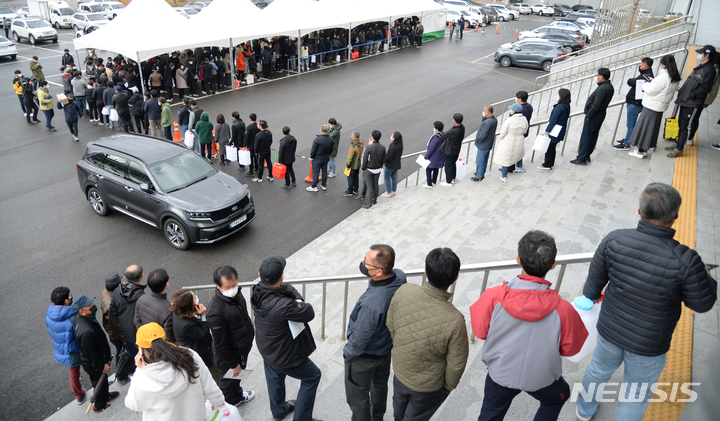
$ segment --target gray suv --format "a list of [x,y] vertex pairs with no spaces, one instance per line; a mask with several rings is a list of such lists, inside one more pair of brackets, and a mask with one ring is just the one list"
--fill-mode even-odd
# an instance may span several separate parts
[[541,67],[544,71],[549,72],[554,58],[563,57],[566,53],[561,46],[555,43],[538,39],[531,39],[514,43],[503,44],[496,52],[494,56],[494,61],[505,67],[513,65],[525,67]]
[[162,229],[166,238],[175,249],[185,250],[192,244],[212,243],[236,233],[255,219],[255,207],[249,190],[244,183],[216,169],[193,151],[179,144],[148,136],[123,134],[107,137],[88,143],[86,152],[77,165],[77,174],[81,190],[97,215],[105,216],[112,210],[122,213],[154,227]]

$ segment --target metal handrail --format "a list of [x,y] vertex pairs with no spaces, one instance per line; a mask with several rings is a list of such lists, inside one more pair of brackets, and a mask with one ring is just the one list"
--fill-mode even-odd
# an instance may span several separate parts
[[[322,284],[321,309],[321,340],[326,339],[325,332],[327,283],[343,282],[344,294],[342,332],[342,340],[346,340],[346,332],[348,309],[349,282],[368,282],[368,277],[361,274],[353,274],[351,275],[334,275],[289,279],[284,280],[285,283],[302,285],[302,296],[306,298],[306,286],[312,284]],[[460,274],[484,272],[480,295],[486,290],[489,278],[490,272],[521,268],[515,259],[503,261],[460,265]],[[592,259],[594,252],[556,256],[556,264],[559,269],[554,289],[559,292],[568,265],[575,264],[589,263]],[[423,285],[426,281],[424,268],[403,270],[407,278],[421,277]],[[213,291],[216,287],[215,283],[210,285],[186,286],[181,289],[196,291]],[[252,287],[258,283],[258,279],[254,281],[237,283],[241,287]],[[453,293],[459,279],[447,291]],[[475,336],[471,333],[469,340],[474,343]]]
[[[578,67],[572,67],[543,75],[539,76],[535,79],[535,87],[538,87],[538,81],[543,78],[547,78],[549,80],[554,74],[556,80],[572,77],[588,71],[587,68],[591,63],[601,62],[609,57],[618,56],[628,52],[640,50],[641,48],[662,42],[683,35],[688,35],[684,47],[688,44],[691,33],[688,31],[685,31],[674,34],[645,43],[612,53],[587,61],[579,65],[584,70],[577,71]],[[626,55],[625,60],[631,60],[637,57],[632,56],[628,59]],[[669,45],[663,48],[671,48],[675,46]],[[592,68],[594,69],[599,66],[595,65]],[[560,74],[564,74],[561,76],[557,76]],[[663,47],[658,48],[662,49]]]
[[[576,56],[614,45],[628,39],[644,35],[673,26],[682,22],[693,16],[682,16],[657,25],[650,27],[603,42],[571,53],[563,56],[563,60],[576,57]],[[558,57],[552,60],[554,64]]]

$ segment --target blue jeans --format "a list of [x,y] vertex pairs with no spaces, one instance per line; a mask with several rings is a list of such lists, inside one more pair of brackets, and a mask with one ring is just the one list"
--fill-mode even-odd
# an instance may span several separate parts
[[[597,345],[594,351],[592,360],[585,373],[582,383],[584,391],[589,391],[590,383],[597,383],[593,392],[597,391],[597,384],[608,382],[612,375],[620,365],[624,363],[624,377],[623,382],[627,384],[617,396],[626,396],[629,390],[630,395],[627,402],[619,401],[614,419],[628,421],[641,420],[649,404],[648,400],[652,395],[650,386],[657,381],[665,365],[666,355],[647,357],[628,352],[606,340],[602,335],[598,335]],[[589,417],[597,412],[599,404],[596,400],[596,394],[592,393],[592,400],[586,402],[580,392],[577,398],[577,405],[578,413],[583,417]],[[647,383],[644,397],[636,395],[643,392],[641,383]],[[631,386],[636,383],[637,391]]]
[[[502,178],[506,178],[508,174],[509,167],[507,167],[503,166],[502,168],[501,166]],[[515,166],[519,169],[523,167],[523,161],[522,159],[516,163]]]
[[185,133],[188,129],[189,126],[187,125],[179,125],[180,135],[181,133],[181,137],[184,141],[185,137]]
[[439,168],[433,168],[427,167],[426,170],[427,185],[431,187],[435,184],[437,183],[437,181],[439,173]]
[[476,173],[475,177],[479,179],[485,178],[484,177],[487,166],[490,151],[486,150],[478,149],[476,157]]
[[387,193],[389,194],[397,190],[397,174],[398,170],[394,169],[385,168],[384,177],[386,188]]
[[87,106],[86,97],[76,97],[77,102],[80,107],[81,111],[80,115],[83,116],[87,113],[86,104]]
[[460,39],[460,31],[461,30],[457,29],[455,31],[455,39]]
[[54,109],[49,109],[51,110],[42,110],[45,116],[46,122],[46,126],[49,130],[53,128],[51,122],[54,116]]
[[628,104],[626,104],[627,112],[627,120],[626,124],[627,130],[626,136],[624,142],[625,145],[629,145],[629,142],[635,127],[637,119],[640,113],[643,109],[643,106],[641,105]]
[[17,94],[19,100],[21,105],[21,108],[24,114],[27,113],[24,103],[22,94]]
[[320,173],[322,173],[322,179],[321,183],[322,187],[327,187],[328,169],[328,162],[322,163],[317,163],[314,161],[311,162],[313,174],[313,180],[312,187],[316,188],[320,177]]
[[264,368],[272,416],[279,419],[287,408],[285,381],[286,375],[301,381],[301,385],[296,398],[296,406],[293,417],[293,421],[304,421],[311,420],[317,390],[321,377],[321,370],[308,358],[299,366],[292,368],[277,368],[264,361]]
[[336,174],[336,161],[335,157],[330,156],[328,164],[328,172],[331,173]]

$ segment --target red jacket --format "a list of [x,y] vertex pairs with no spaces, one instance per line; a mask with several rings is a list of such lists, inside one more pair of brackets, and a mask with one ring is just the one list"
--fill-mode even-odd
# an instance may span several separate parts
[[476,337],[485,340],[483,351],[483,361],[488,367],[488,373],[496,383],[506,387],[532,392],[547,386],[557,380],[562,374],[561,356],[570,356],[578,353],[586,340],[588,333],[580,317],[571,304],[561,298],[555,290],[550,288],[551,283],[541,278],[521,274],[510,281],[486,290],[477,302],[470,307],[471,325]]

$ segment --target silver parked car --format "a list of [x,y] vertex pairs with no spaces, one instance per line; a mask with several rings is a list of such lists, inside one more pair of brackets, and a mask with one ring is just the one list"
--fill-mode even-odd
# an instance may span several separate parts
[[520,41],[514,43],[509,43],[501,45],[494,55],[494,61],[504,67],[508,67],[512,65],[524,67],[538,67],[549,72],[554,59],[565,55],[566,53],[561,46],[553,42],[536,39]]

